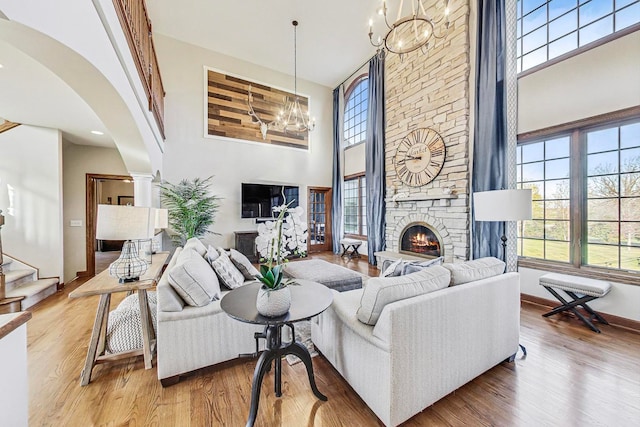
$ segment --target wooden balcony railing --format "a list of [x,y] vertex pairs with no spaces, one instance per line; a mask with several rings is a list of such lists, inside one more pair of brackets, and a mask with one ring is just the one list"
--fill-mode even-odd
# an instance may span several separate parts
[[165,94],[159,69],[152,36],[152,27],[147,13],[145,0],[113,0],[114,6],[118,15],[129,45],[132,55],[145,90],[148,102],[148,107],[154,116],[163,138],[165,137],[164,126],[164,98]]

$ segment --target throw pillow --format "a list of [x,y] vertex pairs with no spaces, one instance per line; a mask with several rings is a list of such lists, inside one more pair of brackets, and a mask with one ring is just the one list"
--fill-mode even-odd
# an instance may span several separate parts
[[200,256],[204,257],[207,252],[207,249],[204,245],[198,238],[194,237],[189,239],[188,239],[184,246],[184,249],[195,249]]
[[450,280],[450,272],[446,269],[440,266],[434,266],[409,275],[394,277],[385,277],[371,278],[364,289],[357,315],[358,320],[369,325],[375,325],[382,311],[386,305],[394,302],[439,290],[447,287]]
[[413,261],[405,263],[402,269],[401,275],[411,274],[424,269],[425,268],[431,267],[435,265],[443,265],[443,257],[439,257],[437,258],[425,261]]
[[220,255],[212,264],[213,269],[220,279],[223,285],[230,289],[238,288],[244,284],[244,276],[235,266],[229,257],[225,252],[220,252]]
[[168,273],[168,279],[169,283],[186,303],[191,306],[199,307],[208,305],[212,300],[220,298],[220,285],[217,277],[206,260],[195,251],[183,251],[184,258],[179,257],[178,262]]
[[485,258],[480,258],[475,260],[452,264],[448,263],[443,264],[443,267],[447,268],[451,273],[451,286],[458,285],[499,275],[504,273],[506,263],[494,257],[487,257]]
[[[118,306],[118,307],[109,313],[108,328],[107,327],[105,346],[106,353],[117,353],[143,348],[142,326],[141,315],[138,299],[138,292],[125,298]],[[148,304],[154,330],[157,330],[157,305],[156,292],[147,292]]]
[[209,245],[207,249],[207,251],[205,255],[206,260],[211,264],[219,257],[219,253],[217,249],[210,245]]
[[246,280],[255,280],[255,276],[259,275],[259,271],[253,266],[247,257],[243,254],[234,249],[230,249],[230,258],[233,263],[237,269],[241,272]]
[[403,259],[391,260],[388,259],[383,262],[380,275],[379,277],[389,277],[400,276],[402,272],[403,263]]

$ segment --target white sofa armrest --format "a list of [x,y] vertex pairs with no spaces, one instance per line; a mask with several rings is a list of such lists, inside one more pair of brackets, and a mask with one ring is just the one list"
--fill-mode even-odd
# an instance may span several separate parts
[[518,350],[520,307],[519,275],[514,272],[448,288],[428,294],[392,303],[385,307],[373,332],[379,339],[391,343],[391,373],[404,372],[408,374],[392,376],[391,410],[393,426],[407,419],[398,414],[414,414],[426,407],[425,402],[433,403],[514,354]]

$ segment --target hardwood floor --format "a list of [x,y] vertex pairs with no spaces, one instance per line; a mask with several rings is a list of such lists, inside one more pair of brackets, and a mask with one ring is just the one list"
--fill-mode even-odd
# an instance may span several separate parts
[[[30,426],[243,426],[248,414],[252,378],[255,360],[244,359],[197,371],[174,386],[162,389],[154,369],[144,370],[142,357],[96,366],[91,384],[80,387],[79,380],[99,297],[69,299],[67,294],[81,283],[72,282],[56,295],[33,307],[33,318],[28,324],[28,340],[30,411]],[[526,359],[518,358],[515,363],[502,363],[407,421],[406,426],[472,425],[477,426],[640,426],[640,334],[603,324],[601,334],[593,333],[575,319],[567,316],[550,319],[541,318],[546,308],[527,303],[522,306],[521,342],[529,350]],[[329,397],[327,402],[318,401],[310,391],[303,364],[283,364],[283,397],[274,398],[272,377],[265,376],[256,426],[377,426],[382,424],[323,357],[319,356],[313,359],[319,389]],[[378,274],[375,268],[369,267],[364,257],[359,260],[346,260],[328,253],[313,256],[345,265],[368,275]]]

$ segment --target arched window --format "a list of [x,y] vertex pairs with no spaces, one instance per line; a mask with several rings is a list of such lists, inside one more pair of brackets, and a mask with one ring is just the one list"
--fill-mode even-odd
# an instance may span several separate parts
[[344,135],[345,147],[351,146],[366,141],[366,127],[368,99],[368,77],[365,75],[355,80],[346,92],[345,101],[344,126]]

